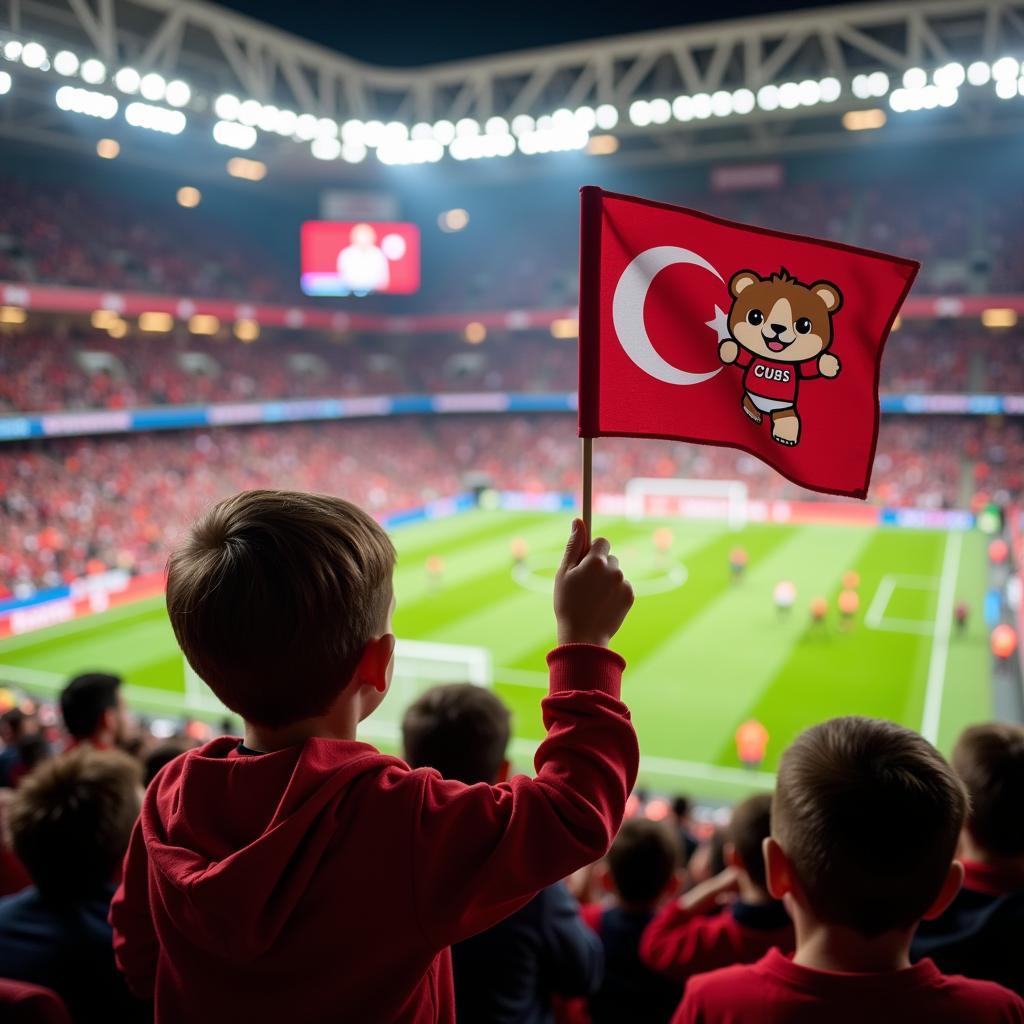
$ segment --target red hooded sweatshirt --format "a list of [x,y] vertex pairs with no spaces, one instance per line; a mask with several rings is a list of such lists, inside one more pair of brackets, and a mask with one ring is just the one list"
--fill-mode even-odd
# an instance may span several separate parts
[[241,1021],[307,1024],[323,1022],[450,1022],[455,1020],[449,945],[486,929],[524,905],[537,891],[603,855],[619,825],[636,775],[639,752],[627,709],[618,699],[623,659],[590,645],[566,645],[549,654],[550,692],[541,704],[548,734],[535,755],[536,779],[520,776],[497,786],[451,783],[429,768],[416,770],[362,742],[318,739],[264,755],[244,755],[235,739],[222,737],[169,763],[150,787],[126,857],[124,878],[111,907],[116,959],[135,995],[155,999],[157,1024]]

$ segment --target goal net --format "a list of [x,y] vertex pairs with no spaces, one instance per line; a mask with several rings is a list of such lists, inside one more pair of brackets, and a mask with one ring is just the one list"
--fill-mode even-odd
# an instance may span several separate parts
[[657,518],[682,518],[726,520],[732,528],[738,529],[746,525],[748,510],[748,490],[745,482],[733,480],[702,480],[675,478],[635,478],[627,482],[625,490],[625,514],[632,519]]
[[[468,683],[490,687],[494,681],[491,653],[482,647],[398,639],[396,647],[392,683],[385,701],[359,728],[359,738],[394,743],[399,738],[401,718],[407,706],[429,687],[444,683]],[[229,713],[183,658],[185,677],[183,712],[204,715]]]

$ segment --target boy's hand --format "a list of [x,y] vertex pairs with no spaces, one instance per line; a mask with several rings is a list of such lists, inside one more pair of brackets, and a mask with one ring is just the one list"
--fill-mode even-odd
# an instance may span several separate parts
[[724,904],[732,901],[738,891],[739,876],[735,867],[727,867],[719,874],[697,885],[679,898],[679,907],[693,914],[704,914],[714,911]]
[[572,531],[563,560],[555,578],[554,599],[558,644],[585,643],[606,647],[621,625],[634,601],[634,592],[619,567],[617,558],[610,554],[610,544],[605,538],[599,538],[589,545],[585,525],[578,519],[573,522]]

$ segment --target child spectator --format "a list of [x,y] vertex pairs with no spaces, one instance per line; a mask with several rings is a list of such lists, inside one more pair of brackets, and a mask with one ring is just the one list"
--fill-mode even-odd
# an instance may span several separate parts
[[135,993],[155,996],[158,1021],[301,1018],[304,1024],[332,1021],[453,1021],[450,945],[492,926],[526,904],[539,890],[603,854],[619,822],[637,770],[638,752],[627,709],[617,700],[623,661],[605,648],[632,604],[632,593],[604,539],[589,544],[583,524],[576,521],[554,586],[559,646],[549,657],[550,689],[542,708],[549,732],[536,757],[537,778],[470,786],[415,769],[356,740],[357,725],[385,699],[392,673],[393,546],[368,514],[340,498],[283,491],[249,491],[221,502],[200,518],[168,563],[167,604],[173,629],[193,669],[245,723],[244,741],[223,736],[169,763],[146,792],[140,826],[133,833],[122,886],[112,905],[116,956]]
[[[603,975],[603,955],[600,941],[581,919],[578,903],[561,881],[540,891],[529,903],[495,926],[452,947],[456,1011],[459,1021],[518,1024],[544,1024],[554,1020],[552,997],[583,997],[598,989]],[[444,777],[470,785],[483,783],[491,786],[507,779],[509,771],[506,751],[510,736],[510,712],[492,691],[469,683],[434,687],[408,707],[402,722],[404,753],[411,768],[432,767]]]
[[107,917],[118,871],[139,811],[141,773],[138,764],[122,752],[82,749],[43,764],[24,780],[13,796],[7,818],[15,852],[32,879],[32,886],[0,901],[0,976],[52,988],[64,1000],[76,1024],[151,1020],[152,1009],[132,998],[114,963],[111,929]]
[[[776,946],[786,953],[792,952],[795,940],[792,923],[782,903],[773,899],[767,890],[762,845],[770,833],[771,795],[762,794],[750,797],[735,808],[725,835],[724,857],[728,866],[720,875],[698,885],[662,908],[645,931],[640,948],[641,959],[650,967],[682,984],[695,975],[733,964],[752,963]],[[722,908],[723,901],[729,901],[728,908]]]
[[971,805],[960,841],[960,852],[965,874],[963,886],[943,914],[920,925],[911,948],[912,958],[930,957],[942,971],[993,980],[1024,996],[1024,757],[1024,727],[1006,722],[968,727],[961,736],[952,755],[953,767],[967,788]]
[[918,1021],[940,1024],[1024,1021],[1024,999],[994,983],[944,975],[928,959],[910,966],[909,945],[919,920],[940,915],[958,890],[964,871],[953,858],[968,804],[963,786],[938,752],[921,736],[893,723],[847,716],[805,730],[782,756],[772,810],[772,836],[764,843],[768,891],[784,901],[796,928],[797,947],[791,960],[775,948],[755,964],[732,966],[691,979],[674,1022],[827,1022]]
[[600,937],[605,952],[605,978],[600,990],[589,999],[588,1006],[593,1024],[629,1021],[633,1024],[661,1024],[668,1021],[681,996],[681,987],[652,971],[641,962],[639,952],[641,936],[653,917],[658,903],[673,891],[679,883],[679,845],[675,832],[667,823],[636,817],[623,824],[608,853],[606,883],[612,894],[611,904],[591,904],[583,908],[583,917]]
[[70,737],[69,749],[85,744],[97,749],[108,749],[117,745],[124,737],[125,730],[123,705],[120,691],[121,680],[118,676],[106,673],[94,672],[76,676],[65,686],[60,695],[60,708],[65,727]]

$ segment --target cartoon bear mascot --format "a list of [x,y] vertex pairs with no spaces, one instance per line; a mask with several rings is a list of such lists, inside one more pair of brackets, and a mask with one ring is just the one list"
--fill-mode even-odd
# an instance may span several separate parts
[[737,365],[744,369],[743,410],[750,419],[759,425],[764,413],[769,415],[774,440],[785,445],[796,445],[800,437],[800,420],[796,409],[799,380],[817,377],[835,378],[840,370],[839,359],[827,351],[832,341],[832,317],[842,306],[842,294],[834,284],[822,280],[806,287],[782,269],[765,279],[753,271],[743,270],[733,275],[729,286],[733,301],[728,322],[731,337],[721,342],[718,355],[723,363]]

